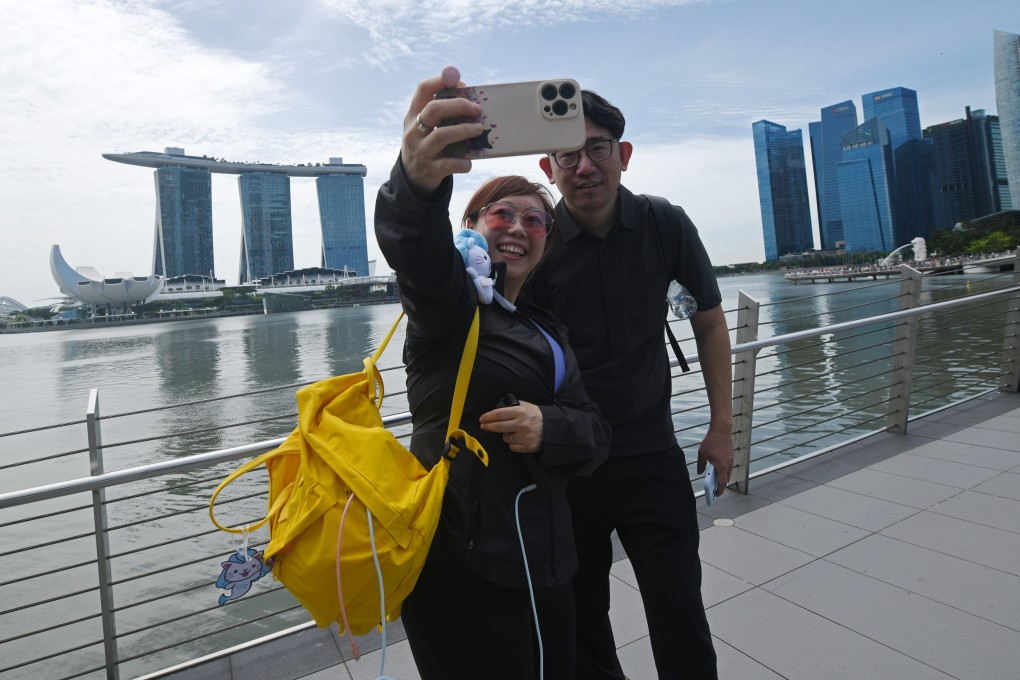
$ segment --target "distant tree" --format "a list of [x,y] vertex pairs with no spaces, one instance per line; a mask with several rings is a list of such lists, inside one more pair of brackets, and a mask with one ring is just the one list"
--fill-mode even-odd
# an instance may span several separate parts
[[1015,248],[1016,244],[1016,237],[1012,236],[1000,231],[996,231],[971,241],[967,249],[971,253],[988,253],[999,252]]
[[36,307],[26,310],[25,314],[34,319],[50,319],[55,314],[51,311],[51,307]]
[[932,231],[927,240],[929,244],[929,251],[938,253],[944,256],[958,256],[968,252],[969,245],[974,236],[963,230],[957,230],[949,229]]

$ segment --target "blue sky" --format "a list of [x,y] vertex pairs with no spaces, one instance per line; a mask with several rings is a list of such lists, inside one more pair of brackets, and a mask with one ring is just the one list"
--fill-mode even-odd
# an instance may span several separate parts
[[[635,153],[623,182],[635,191],[665,195],[689,211],[716,264],[761,261],[764,255],[750,124],[764,118],[804,132],[823,106],[853,98],[859,109],[862,94],[899,85],[918,91],[922,127],[963,117],[965,106],[995,113],[992,30],[1020,31],[1020,3],[1010,0],[833,3],[802,0],[364,0],[34,0],[0,5],[0,293],[30,305],[60,295],[47,266],[50,246],[57,243],[71,266],[91,266],[105,275],[151,273],[155,200],[151,170],[108,162],[100,154],[182,147],[189,153],[245,161],[312,163],[336,156],[365,165],[370,258],[378,258],[378,272],[388,272],[370,232],[374,196],[398,153],[402,120],[415,84],[450,63],[458,66],[468,84],[571,77],[622,107]],[[213,216],[217,276],[236,284],[241,224],[236,177],[213,175]],[[317,266],[320,240],[313,182],[294,178],[292,188],[296,267]],[[457,177],[452,213],[458,216],[467,197],[486,177],[513,172],[541,178],[536,157],[477,161],[471,175]]]

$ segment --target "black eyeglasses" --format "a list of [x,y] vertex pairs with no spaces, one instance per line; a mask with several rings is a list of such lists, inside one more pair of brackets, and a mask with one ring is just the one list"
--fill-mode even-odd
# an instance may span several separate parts
[[553,158],[559,167],[565,169],[577,166],[580,161],[580,155],[582,150],[586,153],[589,159],[594,162],[605,160],[612,156],[613,146],[618,140],[609,139],[607,140],[593,140],[587,143],[581,150],[566,152],[561,152],[552,154]]
[[502,231],[510,229],[519,216],[521,225],[528,235],[534,238],[545,238],[550,231],[554,221],[553,217],[546,211],[536,208],[516,208],[510,204],[503,202],[494,202],[481,209],[480,213],[486,225],[494,231]]

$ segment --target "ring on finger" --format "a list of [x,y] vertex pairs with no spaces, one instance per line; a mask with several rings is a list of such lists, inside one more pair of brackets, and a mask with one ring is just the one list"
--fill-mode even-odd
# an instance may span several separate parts
[[512,445],[516,443],[514,440],[514,435],[513,431],[508,433],[509,443]]
[[424,124],[420,117],[420,113],[416,115],[416,124],[418,131],[427,134],[431,132],[434,128],[434,127]]

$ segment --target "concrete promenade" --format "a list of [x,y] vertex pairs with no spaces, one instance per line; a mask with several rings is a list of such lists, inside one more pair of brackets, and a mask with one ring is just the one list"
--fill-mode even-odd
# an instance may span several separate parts
[[[718,654],[721,680],[1017,680],[1020,676],[1020,394],[994,393],[911,423],[908,435],[883,434],[753,481],[746,496],[729,491],[710,509],[698,500],[706,606]],[[379,676],[379,637],[364,637],[363,647],[373,651],[352,662],[346,642],[327,630],[313,629],[167,676],[176,680],[236,678],[240,680],[371,680]],[[612,615],[622,664],[631,680],[656,679],[639,591],[628,560],[621,553],[612,573]],[[401,680],[419,679],[398,622],[390,631],[385,673]]]

